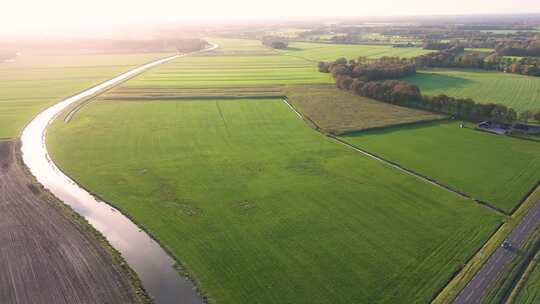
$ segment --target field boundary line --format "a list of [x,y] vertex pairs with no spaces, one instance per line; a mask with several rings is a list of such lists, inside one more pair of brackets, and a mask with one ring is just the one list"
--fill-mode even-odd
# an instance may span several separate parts
[[403,167],[397,163],[386,159],[349,143],[332,135],[327,135],[327,136],[344,145],[349,147],[354,150],[370,157],[393,167],[399,170],[414,176],[426,182],[444,189],[454,193],[460,196],[465,198],[470,199],[483,206],[503,215],[508,215],[505,211],[499,208],[494,206],[489,203],[472,197],[468,194],[455,189],[434,179],[427,176],[421,174],[410,169]]
[[294,108],[290,102],[289,102],[287,97],[283,97],[282,100],[299,118],[303,118],[302,114],[301,114]]
[[[460,191],[429,177],[418,173],[410,169],[403,167],[397,163],[386,159],[363,149],[349,143],[333,135],[324,133],[320,131],[320,127],[308,118],[309,121],[315,125],[318,132],[335,141],[354,150],[355,151],[378,161],[401,171],[417,178],[425,182],[446,190],[465,198],[470,199],[482,206],[487,208],[504,216],[508,215],[505,211],[489,203],[472,197],[468,194]],[[283,101],[288,104],[291,109],[298,114],[300,118],[306,118],[305,116],[299,113],[289,101],[288,99],[284,98]]]
[[171,100],[171,101],[178,100],[205,100],[228,99],[282,99],[285,97],[282,95],[242,95],[238,96],[232,95],[214,95],[216,96],[208,95],[197,95],[192,96],[165,96],[161,97],[157,96],[147,97],[99,97],[99,100],[104,101],[108,101],[112,102],[117,101],[121,102],[124,101],[145,101],[162,100],[166,101]]
[[510,212],[512,214],[518,210],[522,205],[535,191],[540,185],[540,181],[537,181],[537,182],[523,197],[519,202]]

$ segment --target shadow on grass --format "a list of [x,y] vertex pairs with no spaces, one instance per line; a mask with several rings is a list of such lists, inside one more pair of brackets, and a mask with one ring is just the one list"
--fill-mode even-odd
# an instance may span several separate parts
[[459,128],[459,120],[453,120],[446,118],[436,120],[430,121],[421,121],[403,124],[370,129],[357,131],[340,135],[340,137],[345,137],[354,138],[366,136],[387,134],[395,132],[425,128],[439,125],[444,124],[448,124],[454,122],[456,123],[456,128]]
[[459,88],[463,88],[471,85],[474,81],[463,77],[453,76],[439,73],[429,72],[420,72],[413,76],[405,79],[405,81],[409,81],[418,85],[419,85],[422,90],[431,91],[429,90],[439,91],[443,91],[448,89]]

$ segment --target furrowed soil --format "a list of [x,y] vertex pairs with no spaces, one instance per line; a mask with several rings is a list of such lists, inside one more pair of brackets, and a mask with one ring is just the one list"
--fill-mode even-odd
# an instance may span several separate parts
[[0,302],[4,304],[11,303],[57,303],[140,303],[139,297],[135,296],[128,272],[118,262],[119,257],[115,256],[110,249],[106,249],[95,232],[69,209],[63,206],[37,184],[25,169],[18,155],[18,141],[0,141]]

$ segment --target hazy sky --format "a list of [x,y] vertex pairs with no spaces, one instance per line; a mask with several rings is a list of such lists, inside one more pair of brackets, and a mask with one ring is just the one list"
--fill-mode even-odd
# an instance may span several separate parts
[[44,31],[61,28],[68,29],[87,27],[98,24],[123,24],[141,21],[175,21],[209,19],[231,19],[276,18],[304,16],[353,16],[410,15],[460,14],[508,13],[540,12],[540,0],[397,0],[333,0],[329,1],[319,0],[230,0],[224,1],[192,0],[188,1],[174,0],[2,0],[0,10],[0,32],[6,32],[24,30],[39,30]]

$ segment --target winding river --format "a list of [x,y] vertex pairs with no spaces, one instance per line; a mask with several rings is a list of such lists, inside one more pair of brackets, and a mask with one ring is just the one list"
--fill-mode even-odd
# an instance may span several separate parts
[[[97,199],[77,184],[60,170],[50,158],[45,143],[46,129],[58,114],[71,105],[83,99],[103,91],[143,72],[153,67],[170,61],[187,54],[167,57],[137,67],[116,77],[88,89],[63,100],[48,108],[36,116],[24,129],[21,137],[23,161],[40,183],[62,201],[70,206],[79,214],[85,217],[92,226],[103,234],[115,249],[119,251],[130,266],[137,274],[141,280],[144,287],[157,304],[182,303],[203,303],[192,282],[181,275],[173,267],[174,261],[164,250],[161,246],[127,217],[111,206]],[[202,51],[207,51],[215,49],[217,44]]]

